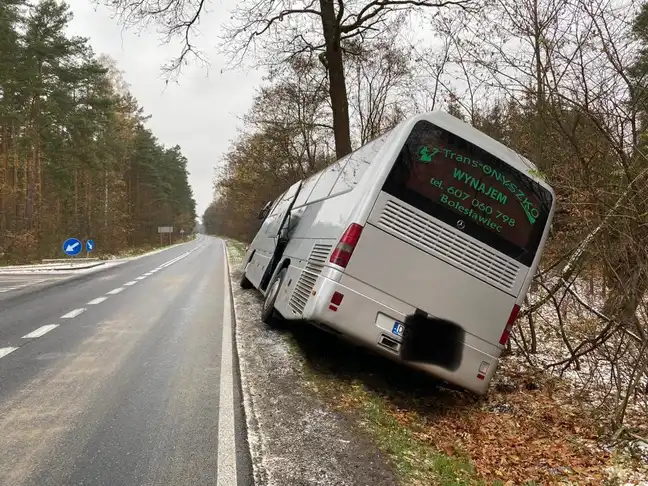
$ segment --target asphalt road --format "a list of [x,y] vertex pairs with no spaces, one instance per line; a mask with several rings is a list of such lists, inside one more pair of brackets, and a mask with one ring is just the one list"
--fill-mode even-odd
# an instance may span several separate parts
[[232,343],[232,313],[223,242],[215,238],[203,237],[195,241],[102,271],[33,292],[0,299],[0,485],[222,485],[251,484],[251,473],[240,400],[240,385]]
[[37,274],[29,275],[4,275],[0,274],[0,295],[5,293],[18,291],[26,288],[55,280],[60,280],[66,278],[66,276],[57,275],[59,276]]

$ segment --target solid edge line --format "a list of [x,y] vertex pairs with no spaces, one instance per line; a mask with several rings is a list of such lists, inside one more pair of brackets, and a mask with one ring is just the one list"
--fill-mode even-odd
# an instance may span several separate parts
[[24,339],[30,339],[42,337],[44,335],[59,326],[58,324],[48,324],[50,325],[45,325],[40,327],[28,334],[22,337]]
[[[248,450],[252,469],[252,473],[254,484],[268,484],[268,470],[265,460],[267,456],[265,452],[265,446],[260,428],[255,406],[254,398],[249,387],[245,386],[245,382],[249,382],[250,373],[245,362],[240,359],[241,353],[241,349],[238,337],[238,326],[236,320],[236,307],[231,289],[233,284],[231,272],[229,276],[230,289],[230,293],[234,307],[234,340],[236,347],[238,367],[240,379],[240,392],[243,399],[243,414],[246,425],[246,434]],[[228,269],[229,269],[229,248],[226,241],[222,240],[224,244],[226,253]]]
[[234,415],[234,397],[232,327],[232,305],[230,292],[228,262],[226,249],[223,244],[224,266],[224,297],[222,335],[221,371],[219,393],[219,405],[217,475],[217,486],[237,486],[237,470]]

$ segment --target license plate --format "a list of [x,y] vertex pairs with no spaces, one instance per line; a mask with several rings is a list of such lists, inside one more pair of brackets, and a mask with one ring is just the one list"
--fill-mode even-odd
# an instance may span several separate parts
[[392,329],[392,333],[400,337],[402,337],[403,332],[404,328],[403,324],[397,321],[396,321]]

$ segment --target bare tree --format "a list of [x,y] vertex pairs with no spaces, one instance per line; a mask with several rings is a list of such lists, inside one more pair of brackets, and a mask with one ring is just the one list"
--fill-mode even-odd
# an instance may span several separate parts
[[269,133],[282,134],[287,155],[285,162],[295,174],[305,177],[320,169],[319,164],[331,157],[329,148],[331,144],[331,123],[330,108],[328,102],[326,74],[318,62],[305,56],[292,58],[286,65],[284,69],[270,78],[271,84],[262,88],[251,110],[244,118],[246,126],[254,130]]
[[[308,53],[317,55],[327,69],[337,158],[340,158],[352,151],[351,142],[347,88],[345,80],[344,57],[344,42],[353,39],[365,40],[379,37],[382,31],[409,13],[415,13],[425,9],[437,9],[453,6],[465,8],[474,0],[262,0],[256,1],[246,0],[239,3],[232,15],[233,23],[226,31],[221,47],[230,54],[233,61],[241,61],[251,49],[261,48],[261,55],[257,58],[258,64],[275,66],[299,54]],[[114,9],[127,25],[145,24],[152,21],[159,25],[167,41],[179,36],[183,38],[183,46],[180,56],[170,64],[170,69],[179,69],[187,56],[192,53],[198,55],[192,41],[192,33],[206,7],[206,0],[102,0]]]
[[413,100],[412,96],[415,88],[411,83],[412,67],[408,50],[397,46],[395,39],[381,40],[373,42],[359,43],[353,47],[354,54],[349,56],[347,63],[349,67],[347,78],[350,94],[349,98],[351,110],[350,117],[353,133],[357,129],[359,145],[365,144],[401,121]]

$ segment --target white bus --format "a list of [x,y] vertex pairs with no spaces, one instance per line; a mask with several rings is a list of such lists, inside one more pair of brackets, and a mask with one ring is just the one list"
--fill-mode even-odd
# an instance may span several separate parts
[[245,256],[241,286],[257,288],[265,297],[261,319],[267,323],[277,318],[308,321],[350,339],[381,354],[481,395],[485,393],[540,259],[555,208],[555,194],[530,161],[472,127],[441,111],[412,117],[309,178],[299,181],[259,213],[263,222]]

